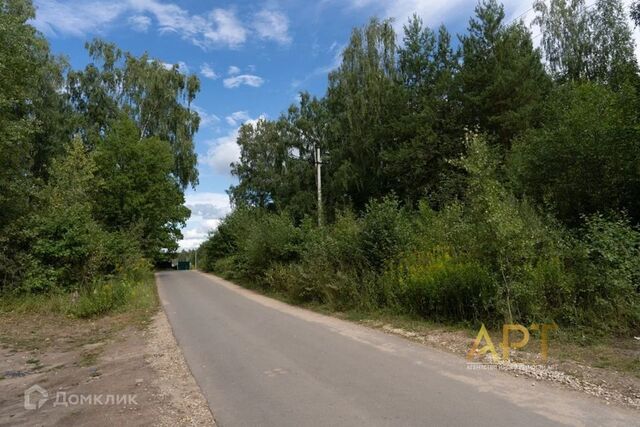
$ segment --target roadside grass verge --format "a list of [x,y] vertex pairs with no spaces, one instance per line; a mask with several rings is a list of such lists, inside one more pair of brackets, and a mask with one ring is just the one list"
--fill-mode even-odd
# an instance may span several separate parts
[[[134,275],[106,280],[89,290],[74,292],[53,291],[45,294],[4,295],[0,297],[0,322],[3,326],[0,330],[0,347],[15,351],[45,352],[52,348],[64,351],[70,351],[84,346],[103,343],[113,337],[117,332],[129,327],[142,329],[148,325],[158,308],[159,301],[153,273],[150,271],[138,272]],[[102,348],[99,344],[95,349],[85,352],[81,365],[91,364],[100,354]]]
[[89,288],[74,292],[53,291],[43,294],[4,295],[0,297],[0,314],[12,313],[17,314],[55,314],[84,319],[93,318],[107,314],[128,313],[142,319],[155,310],[158,304],[158,299],[152,272],[147,272],[135,278],[125,277],[112,278]]

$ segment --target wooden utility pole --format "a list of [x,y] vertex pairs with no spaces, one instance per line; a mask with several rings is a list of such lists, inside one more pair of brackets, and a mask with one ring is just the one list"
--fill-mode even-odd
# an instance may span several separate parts
[[321,154],[319,145],[316,145],[315,150],[316,175],[317,189],[317,204],[318,226],[322,227],[323,222],[322,203],[322,193],[321,170]]

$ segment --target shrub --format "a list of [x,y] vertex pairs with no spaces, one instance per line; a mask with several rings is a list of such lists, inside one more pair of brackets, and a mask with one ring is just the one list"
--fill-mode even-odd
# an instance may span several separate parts
[[92,288],[82,292],[79,296],[76,304],[72,306],[71,313],[77,317],[84,318],[105,314],[120,307],[125,305],[130,296],[132,289],[132,283],[126,280],[118,280],[104,283],[94,286]]
[[629,224],[628,220],[625,216],[609,219],[601,215],[586,217],[581,238],[576,244],[575,266],[576,274],[576,304],[580,309],[578,323],[606,330],[614,330],[620,333],[640,328],[640,232]]
[[401,306],[410,312],[431,319],[459,321],[482,321],[486,323],[495,320],[498,287],[490,272],[475,261],[466,261],[452,257],[447,251],[433,252],[414,251],[406,255],[396,270],[399,296]]
[[286,263],[298,260],[300,239],[299,232],[288,215],[284,214],[270,214],[266,213],[258,216],[250,226],[250,232],[239,243],[240,254],[245,272],[250,277],[261,278],[271,266],[277,263]]
[[407,248],[411,240],[410,223],[404,210],[400,208],[398,200],[394,196],[384,197],[381,201],[371,201],[367,204],[365,212],[362,218],[361,249],[372,269],[378,272],[382,272],[387,264],[395,261],[398,255]]

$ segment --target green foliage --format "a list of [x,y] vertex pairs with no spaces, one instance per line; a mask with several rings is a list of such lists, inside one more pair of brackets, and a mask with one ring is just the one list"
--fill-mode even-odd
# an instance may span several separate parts
[[436,320],[487,322],[495,318],[496,301],[498,292],[496,282],[490,273],[476,261],[468,262],[453,258],[447,254],[439,254],[416,251],[406,255],[401,264],[396,278],[401,305],[407,308],[410,313]]
[[623,217],[610,219],[605,218],[601,215],[597,215],[586,218],[582,238],[577,247],[579,254],[579,260],[577,276],[576,303],[585,310],[579,314],[581,323],[586,319],[591,323],[604,329],[618,328],[617,333],[625,332],[626,328],[637,328],[640,322],[640,232],[629,224],[628,218]]
[[486,0],[479,3],[475,11],[476,16],[469,21],[469,34],[462,37],[463,65],[457,77],[459,81],[464,123],[470,129],[478,129],[491,135],[500,145],[508,147],[514,137],[523,131],[539,124],[541,108],[551,84],[540,59],[541,53],[533,47],[530,31],[520,21],[507,26],[504,22],[504,8],[494,0]]
[[[339,67],[330,74],[327,94],[317,101],[306,95],[279,120],[247,124],[240,132],[241,159],[232,167],[240,182],[230,190],[237,208],[202,247],[210,256],[209,268],[280,293],[295,301],[325,304],[335,308],[385,309],[448,321],[517,322],[558,322],[564,327],[613,330],[623,333],[638,329],[637,225],[640,220],[640,184],[638,164],[638,74],[629,30],[621,1],[599,1],[589,8],[583,0],[533,3],[542,32],[542,49],[536,49],[529,29],[521,21],[506,23],[503,6],[492,0],[480,1],[457,51],[446,28],[430,29],[416,15],[404,26],[403,45],[398,48],[391,22],[372,19],[365,27],[354,29]],[[307,219],[315,215],[314,148],[322,148],[325,227],[316,227]],[[626,212],[626,220],[615,219],[619,212]],[[287,226],[284,211],[294,216]]]
[[92,287],[91,290],[83,292],[79,297],[77,302],[70,311],[73,315],[80,318],[88,318],[94,316],[105,314],[117,308],[124,306],[129,299],[132,291],[133,284],[123,280],[118,281],[109,282]]
[[64,134],[64,118],[60,117],[64,109],[58,109],[62,96],[56,91],[62,79],[63,62],[52,57],[46,41],[28,22],[35,15],[31,2],[22,0],[0,1],[0,104],[0,290],[21,281],[28,272],[30,259],[28,252],[31,231],[26,228],[26,218],[32,210],[40,178],[52,155],[58,153],[63,142],[59,137]]
[[640,170],[637,163],[640,153],[638,129],[635,111],[628,107],[637,105],[636,89],[626,86],[621,92],[614,92],[606,87],[590,83],[563,86],[557,89],[547,107],[545,124],[542,128],[528,131],[516,144],[510,156],[510,168],[513,179],[520,191],[540,204],[545,204],[563,221],[574,226],[580,224],[582,215],[627,210],[636,223],[640,218]]
[[549,4],[542,0],[536,0],[533,5],[537,14],[535,22],[542,29],[542,43],[550,71],[559,81],[593,81],[617,87],[629,79],[637,79],[637,61],[634,55],[634,44],[631,30],[628,25],[623,1],[617,0],[598,0],[588,6],[584,0],[552,0]]
[[248,228],[248,234],[237,243],[241,255],[237,261],[245,274],[249,277],[261,278],[274,263],[285,263],[297,260],[299,248],[298,230],[293,226],[290,218],[285,214],[270,215],[265,213],[254,220]]
[[67,83],[71,104],[76,114],[79,129],[88,144],[97,144],[96,140],[109,131],[113,123],[119,121],[124,112],[135,124],[140,139],[156,137],[169,143],[174,157],[173,172],[181,186],[196,185],[198,180],[193,138],[198,129],[200,120],[198,114],[189,108],[201,86],[196,75],[184,76],[176,65],[169,69],[160,61],[151,59],[146,53],[138,57],[120,50],[113,44],[98,39],[86,44],[89,55],[96,62],[88,64],[84,71],[70,71]]
[[638,306],[640,275],[639,234],[626,219],[610,220],[600,216],[586,219],[583,229],[572,233],[526,200],[518,199],[500,179],[501,156],[481,136],[470,134],[466,141],[466,155],[454,163],[466,172],[466,190],[462,200],[452,202],[436,211],[424,200],[416,213],[410,213],[393,196],[370,202],[359,218],[350,211],[339,213],[332,224],[318,228],[309,219],[297,226],[285,215],[247,208],[238,209],[228,216],[202,249],[213,257],[207,268],[281,294],[295,302],[324,304],[335,309],[387,309],[443,321],[484,323],[498,325],[504,322],[530,323],[555,321],[566,327],[608,330],[627,333],[638,328]]
[[138,264],[133,263],[127,273],[110,279],[97,282],[89,288],[82,289],[71,293],[58,290],[54,290],[47,293],[36,293],[15,295],[5,294],[0,299],[0,312],[25,313],[55,313],[82,318],[89,318],[116,312],[126,311],[136,313],[144,316],[155,309],[158,304],[154,278],[149,269],[149,265],[144,263]]
[[[480,2],[456,50],[446,27],[434,31],[415,16],[406,24],[400,48],[391,22],[374,20],[353,31],[338,68],[331,73],[326,95],[318,99],[305,94],[279,118],[246,124],[239,132],[240,160],[231,167],[239,182],[229,190],[235,208],[201,248],[199,262],[203,267],[282,294],[294,301],[325,304],[338,309],[385,309],[448,321],[523,322],[557,321],[563,326],[628,333],[640,330],[639,245],[640,198],[638,73],[630,30],[620,1],[599,0],[590,8],[583,0],[534,2],[542,35],[542,51],[535,48],[530,32],[522,22],[506,23],[503,7],[493,0]],[[81,71],[67,70],[64,62],[51,56],[46,40],[29,24],[35,13],[29,0],[0,1],[0,205],[0,289],[4,295],[55,295],[60,307],[78,292],[69,313],[85,317],[119,309],[134,300],[149,300],[147,287],[139,287],[151,259],[174,250],[189,211],[183,205],[185,188],[198,182],[193,141],[200,119],[191,107],[200,81],[145,55],[135,57],[100,39],[86,45],[92,62]],[[323,207],[316,204],[316,148],[322,152]],[[325,226],[316,227],[314,219],[322,209]]]
[[241,276],[255,278],[259,281],[273,264],[290,262],[296,260],[299,252],[299,232],[292,222],[289,216],[285,214],[269,214],[265,211],[245,209],[240,208],[224,219],[207,243],[202,247],[202,260],[201,264],[205,270],[215,271],[216,263],[223,257],[234,254],[233,264],[235,272]]
[[[91,215],[91,205],[89,193],[93,182],[95,165],[91,157],[86,152],[80,139],[74,139],[68,146],[64,156],[52,163],[50,180],[41,192],[42,208],[33,217],[35,237],[31,251],[39,265],[45,266],[44,277],[53,275],[52,283],[59,283],[63,286],[83,286],[88,284],[99,268],[98,263],[100,249],[96,238],[102,231]],[[47,281],[31,277],[24,283],[29,291],[37,290],[44,291],[43,286]]]
[[51,55],[47,41],[30,24],[35,11],[30,0],[0,0],[0,178],[0,291],[3,296],[56,295],[68,292],[80,293],[83,306],[78,313],[98,313],[110,310],[133,296],[115,281],[132,274],[137,275],[128,283],[138,283],[140,271],[149,272],[148,259],[176,249],[181,227],[190,213],[184,205],[184,187],[198,183],[193,139],[200,119],[190,106],[199,88],[198,78],[181,74],[177,66],[169,70],[158,61],[123,53],[113,45],[99,40],[86,46],[94,62],[83,71],[68,70],[65,62]]
[[143,254],[151,260],[164,248],[174,252],[177,248],[177,241],[181,236],[180,230],[191,212],[183,205],[184,197],[178,183],[172,174],[174,159],[169,143],[156,138],[140,138],[135,124],[127,118],[123,118],[113,124],[105,139],[95,150],[96,174],[98,183],[93,190],[95,205],[94,211],[97,219],[110,231],[128,232],[138,237]]
[[393,262],[396,255],[400,253],[410,244],[411,234],[410,224],[403,209],[399,205],[397,198],[387,197],[380,201],[371,201],[367,206],[361,222],[361,238],[360,248],[372,269],[378,272],[382,271],[388,263]]

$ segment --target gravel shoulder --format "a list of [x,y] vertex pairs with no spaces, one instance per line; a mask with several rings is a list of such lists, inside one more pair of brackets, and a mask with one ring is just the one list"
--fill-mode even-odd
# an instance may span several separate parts
[[[624,351],[629,352],[631,356],[640,360],[640,341],[635,340],[625,344],[625,349],[597,348],[582,348],[552,342],[549,360],[543,364],[539,359],[539,354],[532,351],[511,350],[511,360],[495,363],[488,356],[478,362],[494,364],[492,369],[503,371],[518,377],[524,377],[539,381],[543,381],[593,396],[604,401],[607,405],[614,404],[640,410],[640,378],[628,372],[597,366],[587,361],[578,361],[579,352],[599,351],[604,352]],[[395,321],[389,318],[383,320],[373,319],[359,319],[357,323],[433,347],[464,357],[472,346],[474,338],[464,331],[447,329],[424,323]],[[501,338],[495,334],[493,341],[497,347]],[[557,346],[561,348],[563,355],[558,351]],[[343,319],[344,315],[338,314]]]

